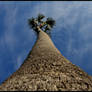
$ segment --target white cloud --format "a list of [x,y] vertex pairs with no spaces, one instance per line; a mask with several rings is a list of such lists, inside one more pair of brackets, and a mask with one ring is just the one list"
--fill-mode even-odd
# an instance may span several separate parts
[[15,62],[15,70],[19,68],[23,61],[22,57],[23,58],[22,54],[21,56],[18,56],[16,61]]

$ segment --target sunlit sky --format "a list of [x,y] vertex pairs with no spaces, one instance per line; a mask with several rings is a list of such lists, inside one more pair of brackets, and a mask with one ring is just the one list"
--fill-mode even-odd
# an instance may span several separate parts
[[47,17],[53,17],[56,21],[56,25],[52,30],[52,38],[51,38],[56,47],[57,47],[62,54],[64,56],[74,64],[78,66],[90,75],[92,75],[92,2],[84,1],[86,2],[76,1],[31,1],[11,1],[13,2],[7,1],[0,1],[0,83],[10,76],[10,75],[18,69],[24,61],[28,54],[31,50],[36,40],[36,36],[32,29],[30,29],[28,23],[28,19],[32,17],[35,17],[40,13],[44,14]]

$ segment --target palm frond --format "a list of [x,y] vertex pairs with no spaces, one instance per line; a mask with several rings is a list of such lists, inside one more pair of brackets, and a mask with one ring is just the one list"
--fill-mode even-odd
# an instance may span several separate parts
[[35,27],[34,19],[35,20],[33,17],[30,19],[28,19],[28,23],[31,28]]
[[52,18],[48,17],[46,21],[46,23],[50,25],[52,29],[52,27],[55,25],[55,20]]
[[41,22],[41,21],[45,16],[42,14],[38,14],[37,20],[39,21],[37,22]]

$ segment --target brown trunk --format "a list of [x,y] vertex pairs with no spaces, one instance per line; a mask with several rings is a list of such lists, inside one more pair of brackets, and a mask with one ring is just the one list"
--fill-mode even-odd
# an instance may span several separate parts
[[77,90],[83,91],[92,90],[92,77],[90,76],[78,67],[73,64],[64,57],[54,45],[53,43],[47,34],[40,30],[39,29],[38,38],[32,50],[29,54],[27,58],[18,70],[11,76],[5,81],[4,81],[0,87],[1,92],[2,91],[7,90],[9,91],[14,90],[18,90],[18,91],[22,90],[39,91],[37,90],[50,91],[67,91],[65,90],[70,91],[74,90],[79,91]]

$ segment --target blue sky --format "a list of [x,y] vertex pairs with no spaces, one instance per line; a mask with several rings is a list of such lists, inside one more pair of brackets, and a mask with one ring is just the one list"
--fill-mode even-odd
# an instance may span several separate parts
[[72,63],[77,65],[78,66],[90,75],[92,75],[92,61],[91,63],[92,57],[92,2],[88,2],[68,1],[23,1],[10,1],[12,2],[6,1],[0,1],[0,83],[3,81],[20,67],[24,60],[27,56],[35,42],[36,38],[36,36],[33,31],[33,30],[29,28],[28,23],[28,19],[32,17],[36,17],[38,13],[42,13],[43,14],[47,17],[53,17],[56,21],[56,26],[53,28],[52,33],[52,38],[51,38],[55,45],[65,57],[71,61]]

